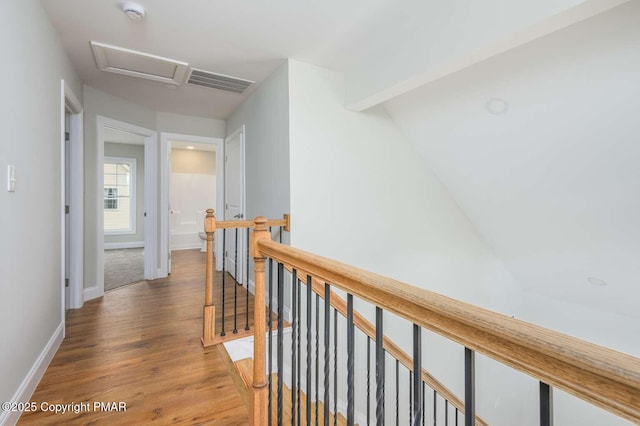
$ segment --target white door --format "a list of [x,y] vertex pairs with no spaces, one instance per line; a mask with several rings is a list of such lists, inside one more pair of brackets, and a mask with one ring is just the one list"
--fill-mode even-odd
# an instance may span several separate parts
[[[167,179],[168,185],[169,202],[168,206],[169,214],[169,220],[167,224],[168,227],[167,232],[168,235],[167,240],[167,274],[170,275],[172,268],[171,243],[173,216],[172,195],[172,191],[171,178]],[[168,167],[169,175],[171,176],[172,165],[171,162],[171,142],[169,142],[168,151]]]
[[[244,129],[235,132],[225,140],[225,176],[224,180],[225,190],[225,203],[224,220],[244,220],[244,155]],[[236,233],[235,229],[228,229],[226,232],[225,243],[225,269],[240,283],[244,283],[244,273],[243,268],[245,264],[245,243],[246,235],[244,230],[237,230],[238,237],[236,242]]]

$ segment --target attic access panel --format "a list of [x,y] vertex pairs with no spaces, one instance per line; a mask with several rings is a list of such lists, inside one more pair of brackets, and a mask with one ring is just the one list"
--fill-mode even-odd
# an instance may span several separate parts
[[128,49],[92,41],[91,46],[98,68],[103,71],[126,75],[170,84],[181,85],[188,70],[188,63],[162,57]]

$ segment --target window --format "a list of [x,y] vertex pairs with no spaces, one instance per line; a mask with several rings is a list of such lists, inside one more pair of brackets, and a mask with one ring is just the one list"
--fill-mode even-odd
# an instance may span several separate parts
[[113,235],[136,234],[136,194],[135,190],[136,158],[105,157],[103,170],[104,178],[103,190],[104,228],[105,234]]
[[104,210],[118,210],[118,187],[104,187]]

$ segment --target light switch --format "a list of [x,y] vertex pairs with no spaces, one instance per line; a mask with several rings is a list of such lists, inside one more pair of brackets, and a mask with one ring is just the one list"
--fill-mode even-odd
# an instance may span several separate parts
[[7,180],[7,190],[10,192],[15,192],[15,186],[16,182],[15,173],[15,166],[11,165],[8,165]]

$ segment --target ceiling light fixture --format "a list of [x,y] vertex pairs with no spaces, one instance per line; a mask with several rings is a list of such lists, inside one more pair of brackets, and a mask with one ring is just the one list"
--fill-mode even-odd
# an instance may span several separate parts
[[128,1],[123,3],[122,7],[124,12],[127,16],[133,20],[140,20],[144,18],[146,14],[144,7],[137,3]]
[[187,149],[190,150],[194,150],[194,146],[187,146]]

